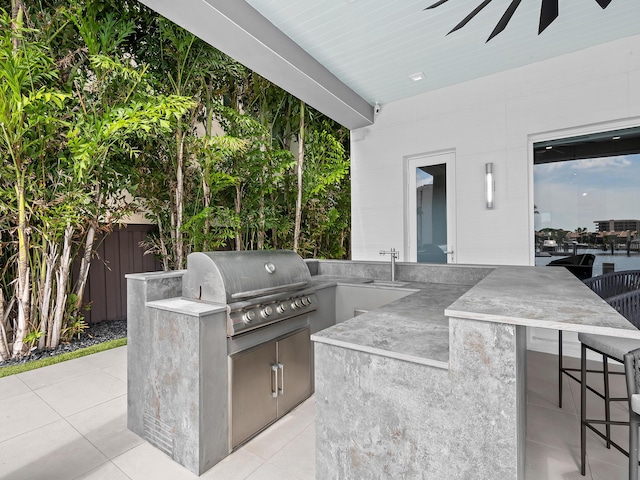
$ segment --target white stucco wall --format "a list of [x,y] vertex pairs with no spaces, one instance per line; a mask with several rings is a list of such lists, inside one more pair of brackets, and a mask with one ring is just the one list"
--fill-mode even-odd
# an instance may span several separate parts
[[[640,36],[635,36],[493,75],[382,106],[373,126],[351,131],[352,174],[352,238],[353,260],[380,260],[379,250],[394,247],[402,250],[405,243],[404,223],[405,207],[403,159],[408,156],[445,150],[455,150],[457,239],[455,263],[532,265],[533,213],[531,166],[531,141],[640,125]],[[494,164],[496,205],[494,210],[484,209],[484,165],[487,161]]]

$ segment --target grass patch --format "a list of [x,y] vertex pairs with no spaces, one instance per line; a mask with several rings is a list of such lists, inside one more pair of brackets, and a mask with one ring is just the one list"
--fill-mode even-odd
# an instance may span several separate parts
[[40,359],[22,364],[0,367],[0,378],[16,374],[59,363],[92,354],[123,346],[127,344],[127,338],[122,338],[111,340],[84,348],[54,356]]

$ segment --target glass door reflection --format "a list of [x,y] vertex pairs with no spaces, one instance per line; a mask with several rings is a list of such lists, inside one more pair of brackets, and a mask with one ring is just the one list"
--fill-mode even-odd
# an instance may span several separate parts
[[447,191],[446,164],[437,164],[417,167],[415,171],[416,185],[416,231],[417,263],[447,263]]

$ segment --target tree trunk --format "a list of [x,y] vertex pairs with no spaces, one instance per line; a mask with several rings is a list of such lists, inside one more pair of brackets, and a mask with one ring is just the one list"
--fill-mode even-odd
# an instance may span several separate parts
[[57,251],[57,244],[52,241],[48,241],[44,269],[45,267],[44,280],[39,290],[40,298],[39,306],[40,312],[40,318],[39,331],[43,333],[39,339],[38,348],[41,349],[45,347],[49,329],[51,309],[51,299],[53,292],[53,271],[58,258]]
[[184,151],[184,134],[179,128],[176,132],[177,151],[175,203],[176,214],[175,229],[175,269],[182,269],[184,260],[184,251],[182,231],[181,231],[183,219],[183,207],[184,185],[183,171]]
[[52,333],[48,341],[48,347],[55,348],[59,345],[63,320],[66,309],[67,293],[67,284],[69,278],[73,228],[68,222],[65,230],[63,248],[62,253],[56,274],[56,298],[54,315]]
[[5,314],[5,303],[3,291],[0,287],[0,360],[8,360],[11,354],[9,350],[9,345],[7,339],[4,320]]
[[295,217],[295,223],[293,249],[294,251],[298,251],[301,226],[302,204],[303,175],[304,159],[304,138],[305,126],[304,119],[305,103],[301,101],[300,104],[300,120],[298,144],[297,175],[297,193]]
[[11,0],[12,13],[12,17],[11,28],[13,33],[12,38],[12,42],[14,50],[18,49],[20,45],[20,37],[18,33],[19,29],[22,27],[24,18],[24,4],[23,0]]
[[[205,165],[203,168],[203,180],[202,184],[203,188],[203,202],[204,208],[208,210],[211,204],[211,192],[210,187],[207,180],[208,176],[208,170]],[[204,238],[202,247],[203,251],[209,251],[209,239],[211,228],[211,222],[209,218],[209,212],[207,212],[207,217],[205,218],[204,233]]]
[[259,226],[257,234],[257,250],[264,250],[265,232],[265,207],[264,196],[260,196],[259,203]]
[[30,317],[30,307],[31,299],[29,259],[28,260],[29,242],[29,235],[27,225],[25,196],[23,178],[20,172],[18,180],[15,188],[17,193],[18,213],[18,271],[17,292],[16,296],[18,304],[18,312],[16,329],[14,331],[13,356],[18,358],[22,353],[24,336],[26,334],[27,322]]
[[164,240],[164,233],[160,216],[156,215],[158,230],[159,228],[159,237],[161,252],[163,267],[163,271],[169,271],[169,261],[168,252],[166,247],[166,243]]
[[[78,311],[82,308],[83,297],[89,273],[93,251],[93,247],[95,240],[95,236],[99,220],[97,216],[91,221],[85,240],[83,255],[76,285],[73,293],[76,295],[76,301],[75,310]],[[95,188],[94,197],[96,204],[96,211],[100,212],[102,201],[102,194],[99,183]]]
[[[236,195],[234,200],[235,212],[238,217],[241,211],[242,199],[242,190],[240,184],[235,186],[236,191]],[[235,245],[235,249],[238,251],[242,250],[242,233],[239,228],[236,233]]]
[[82,308],[83,296],[87,281],[91,264],[91,260],[95,238],[97,219],[94,219],[91,224],[87,232],[84,245],[84,251],[79,272],[78,279],[74,293],[76,296],[76,301],[75,310],[79,311]]

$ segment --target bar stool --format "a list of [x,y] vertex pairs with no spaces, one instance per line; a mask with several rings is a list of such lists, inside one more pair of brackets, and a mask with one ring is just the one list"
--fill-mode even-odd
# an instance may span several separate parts
[[[628,397],[620,398],[614,398],[610,397],[609,378],[609,373],[624,373],[622,372],[609,372],[608,360],[612,359],[624,364],[626,354],[632,351],[640,349],[640,340],[583,333],[580,333],[578,337],[581,343],[581,374],[580,378],[581,388],[581,474],[585,476],[586,456],[586,429],[590,429],[606,441],[607,448],[613,446],[625,455],[630,455],[626,451],[611,439],[611,425],[628,425],[630,422],[612,421],[610,413],[610,403],[614,401],[628,401]],[[636,327],[640,327],[640,290],[636,290],[609,298],[607,302]],[[603,356],[604,393],[604,395],[587,384],[587,348]],[[588,389],[604,400],[605,406],[605,419],[588,419],[586,415],[586,393]],[[592,425],[605,424],[605,434],[603,434]]]
[[[605,440],[607,448],[614,447],[624,454],[629,455],[623,448],[611,439],[611,425],[628,425],[629,422],[611,420],[611,412],[610,403],[616,401],[627,401],[629,397],[610,397],[609,374],[621,374],[625,372],[610,372],[608,362],[609,358],[622,363],[626,354],[631,351],[640,348],[640,340],[581,333],[578,337],[581,343],[581,375],[580,379],[581,387],[581,474],[585,476],[586,456],[586,432],[588,428]],[[603,370],[588,370],[592,372],[604,373],[604,395],[587,384],[587,349],[603,356]],[[605,409],[605,419],[588,419],[586,415],[586,393],[588,389],[604,401]],[[593,426],[597,424],[605,425],[605,435]]]
[[625,354],[624,360],[627,388],[629,400],[629,480],[638,480],[638,469],[639,456],[638,452],[639,440],[640,418],[640,350],[636,350]]
[[[576,272],[567,267],[577,277],[582,279],[583,283],[587,286],[607,302],[611,299],[615,299],[618,295],[634,291],[640,289],[640,270],[629,270],[614,272],[593,277],[583,278],[587,275],[587,271],[580,271]],[[570,372],[580,372],[580,368],[572,368],[564,367],[563,362],[563,334],[560,330],[558,333],[559,342],[558,355],[559,360],[558,367],[558,389],[559,407],[562,408],[562,374],[566,375],[570,378],[580,383],[580,379]],[[593,258],[585,257],[584,261],[586,265],[592,265],[594,256],[592,255]],[[597,373],[602,371],[588,369],[586,373]]]

